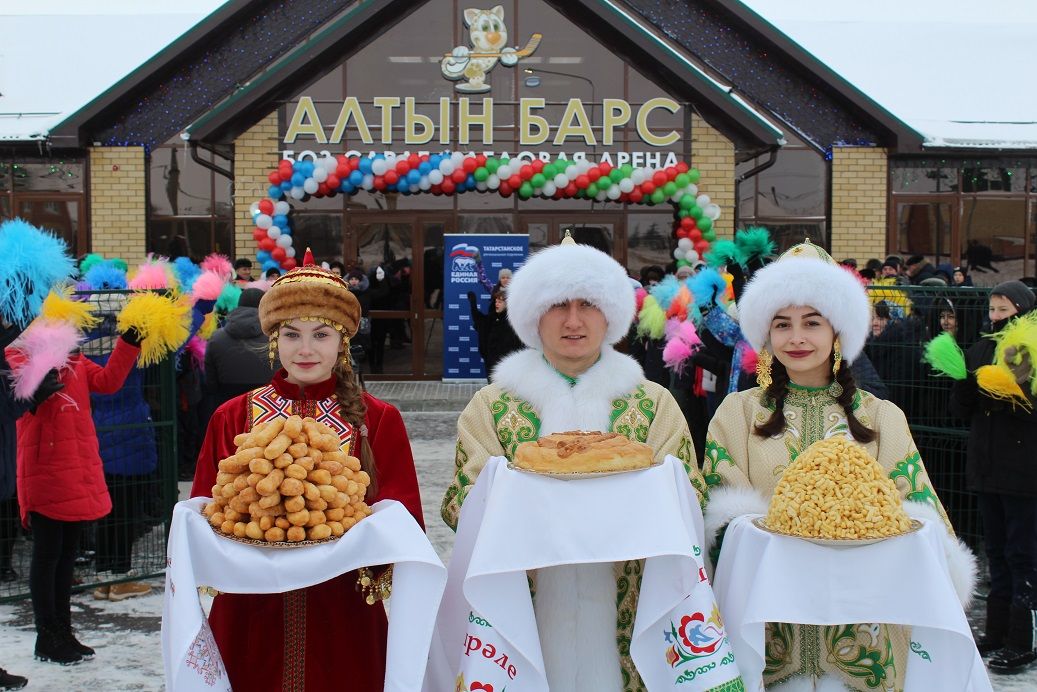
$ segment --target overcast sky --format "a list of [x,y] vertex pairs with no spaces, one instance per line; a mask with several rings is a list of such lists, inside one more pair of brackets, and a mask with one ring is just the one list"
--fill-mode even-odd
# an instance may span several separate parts
[[204,15],[223,4],[222,0],[0,0],[0,15],[36,15],[59,14],[64,15],[85,14],[94,15],[117,14],[176,14],[183,13]]

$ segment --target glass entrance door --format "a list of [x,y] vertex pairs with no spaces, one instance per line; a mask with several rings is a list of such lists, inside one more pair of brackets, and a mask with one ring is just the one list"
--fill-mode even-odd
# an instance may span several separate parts
[[370,320],[370,332],[358,336],[357,343],[364,347],[360,365],[363,376],[379,379],[415,379],[439,377],[442,367],[442,237],[450,222],[446,216],[368,214],[354,213],[349,215],[344,242],[344,257],[355,257],[367,276],[368,288],[358,294],[363,310]]

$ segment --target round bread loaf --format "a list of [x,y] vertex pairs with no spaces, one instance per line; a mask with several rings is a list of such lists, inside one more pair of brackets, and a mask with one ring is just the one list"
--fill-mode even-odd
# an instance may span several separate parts
[[626,471],[647,468],[653,464],[654,456],[652,448],[644,443],[633,441],[617,433],[571,431],[551,434],[534,441],[522,443],[516,450],[514,464],[521,468],[543,473],[577,473]]

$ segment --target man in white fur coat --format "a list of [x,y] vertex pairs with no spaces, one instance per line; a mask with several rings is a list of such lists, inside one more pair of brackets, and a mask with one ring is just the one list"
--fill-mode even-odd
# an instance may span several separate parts
[[[612,348],[627,332],[635,312],[635,296],[623,268],[606,254],[566,238],[560,245],[537,252],[514,276],[508,288],[509,321],[527,348],[503,359],[493,371],[493,383],[480,390],[459,417],[455,477],[443,500],[442,515],[447,524],[456,530],[462,503],[490,456],[512,457],[518,444],[553,433],[574,430],[615,432],[652,446],[659,461],[669,454],[682,460],[701,504],[705,484],[694,462],[695,453],[687,424],[675,400],[666,389],[645,379],[639,363]],[[533,574],[535,614],[551,691],[593,690],[597,692],[637,691],[646,689],[628,654],[644,561],[573,565],[542,569]]]

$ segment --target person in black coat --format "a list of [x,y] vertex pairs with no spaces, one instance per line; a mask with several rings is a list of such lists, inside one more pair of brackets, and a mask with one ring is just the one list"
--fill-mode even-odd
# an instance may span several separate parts
[[506,298],[503,289],[496,289],[491,296],[491,307],[488,313],[482,313],[478,308],[475,292],[468,292],[467,296],[470,306],[473,326],[478,336],[479,352],[483,359],[488,379],[492,376],[492,372],[497,363],[509,354],[523,348],[523,344],[514,331],[507,318]]
[[213,334],[206,349],[205,360],[205,386],[210,414],[222,403],[269,382],[274,372],[269,360],[269,337],[263,333],[258,316],[258,305],[264,293],[259,289],[250,288],[242,291],[237,308],[230,312],[222,327]]
[[[1029,409],[988,396],[979,389],[974,373],[977,368],[993,363],[996,341],[985,335],[966,352],[967,378],[955,383],[950,398],[951,413],[970,422],[966,469],[969,486],[977,492],[990,574],[990,590],[987,602],[986,632],[977,642],[981,653],[995,652],[989,664],[992,669],[1013,670],[1037,659],[1034,649],[1033,612],[1037,605],[1037,465],[1033,456],[1037,445],[1037,410],[1031,397]],[[1019,281],[1009,281],[996,286],[990,294],[989,312],[992,333],[1000,331],[1015,317],[1025,314],[1035,307],[1034,293]],[[1020,364],[1009,367],[1028,395],[1032,364],[1025,357]]]

